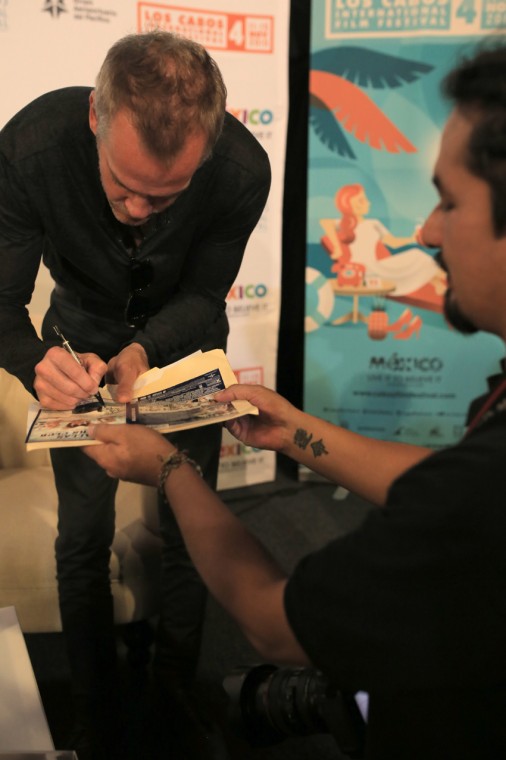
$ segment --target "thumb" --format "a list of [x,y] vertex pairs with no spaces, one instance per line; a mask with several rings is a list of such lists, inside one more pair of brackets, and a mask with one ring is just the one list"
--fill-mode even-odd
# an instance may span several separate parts
[[246,399],[249,391],[249,386],[242,385],[238,384],[234,384],[220,391],[215,394],[215,400],[222,402],[227,402],[235,400],[241,400]]
[[246,421],[242,418],[236,418],[236,419],[225,421],[224,425],[226,428],[235,438],[240,439],[245,434],[246,430]]
[[99,423],[88,426],[88,434],[92,439],[106,443],[117,441],[117,433],[119,432],[114,429],[114,425],[109,425],[102,423]]
[[116,389],[116,397],[118,402],[124,403],[128,403],[132,400],[133,386],[136,378],[133,376],[132,378],[128,377],[123,377],[118,383]]

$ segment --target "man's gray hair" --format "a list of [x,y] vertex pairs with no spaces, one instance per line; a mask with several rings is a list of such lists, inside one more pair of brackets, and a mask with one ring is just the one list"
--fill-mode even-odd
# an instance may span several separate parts
[[129,111],[134,125],[146,150],[159,159],[169,161],[179,153],[188,135],[202,132],[207,135],[207,156],[211,152],[222,130],[226,104],[226,89],[219,68],[203,46],[183,37],[165,31],[155,31],[146,33],[129,35],[117,41],[108,52],[96,80],[94,104],[97,120],[97,137],[102,140],[106,135],[112,118],[123,108]]

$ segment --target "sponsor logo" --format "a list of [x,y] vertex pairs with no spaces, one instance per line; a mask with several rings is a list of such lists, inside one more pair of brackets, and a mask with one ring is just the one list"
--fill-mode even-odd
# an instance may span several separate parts
[[250,284],[246,285],[234,284],[227,297],[227,300],[258,299],[262,299],[266,297],[268,290],[266,285],[262,283]]
[[272,111],[268,109],[262,109],[254,108],[252,109],[227,107],[228,112],[244,124],[254,126],[264,126],[269,125],[273,122],[274,116]]
[[436,373],[441,371],[444,367],[444,363],[442,359],[438,357],[409,357],[400,356],[394,352],[389,358],[371,356],[369,364],[369,369],[386,369],[396,372],[410,372],[415,371]]
[[151,2],[138,2],[138,31],[148,31],[152,29],[162,29],[179,34],[194,40],[209,49],[249,53],[272,53],[274,48],[274,16],[245,13],[228,13],[220,11],[212,11]]
[[[74,0],[70,8],[67,0],[44,0],[42,11],[50,14],[51,18],[58,19],[62,13],[67,13],[76,21],[80,22],[84,21],[89,22],[110,23],[112,19],[118,15],[116,10],[105,7],[103,6],[107,4],[106,0],[96,0],[101,3],[101,7],[97,7],[94,0]],[[108,0],[110,4],[113,0]]]
[[252,367],[239,369],[235,369],[234,373],[237,379],[238,383],[243,384],[263,384],[263,378],[264,376],[263,367],[260,366],[256,367]]
[[233,285],[227,297],[227,311],[229,318],[236,318],[259,316],[265,315],[274,308],[273,299],[268,297],[268,287],[263,283],[252,283],[247,285],[237,284]]
[[44,5],[42,9],[43,12],[48,12],[52,18],[59,18],[61,13],[65,13],[69,11],[67,10],[65,0],[45,0]]

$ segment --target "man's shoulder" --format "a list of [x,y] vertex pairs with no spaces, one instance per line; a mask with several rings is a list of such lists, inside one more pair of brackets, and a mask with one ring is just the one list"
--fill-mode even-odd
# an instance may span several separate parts
[[223,130],[214,150],[214,154],[223,160],[227,160],[240,165],[246,170],[258,175],[269,174],[270,170],[269,158],[265,150],[250,130],[231,114],[226,112]]
[[79,129],[88,125],[88,115],[90,87],[67,87],[44,93],[26,105],[11,118],[0,132],[0,148],[11,161],[21,160],[28,155],[48,148],[58,143],[71,133],[77,138]]

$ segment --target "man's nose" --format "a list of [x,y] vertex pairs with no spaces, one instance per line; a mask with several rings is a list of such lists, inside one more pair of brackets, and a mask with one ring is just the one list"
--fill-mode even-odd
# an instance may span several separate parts
[[441,212],[439,210],[436,206],[421,226],[418,232],[418,238],[423,246],[434,248],[440,248],[442,244],[440,217]]
[[132,194],[125,201],[125,206],[130,216],[133,218],[143,219],[152,214],[154,210],[152,204],[148,199],[141,196]]

